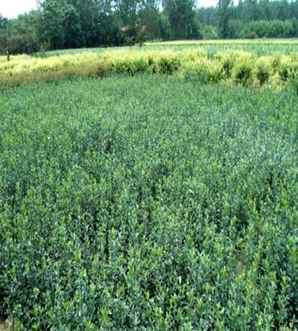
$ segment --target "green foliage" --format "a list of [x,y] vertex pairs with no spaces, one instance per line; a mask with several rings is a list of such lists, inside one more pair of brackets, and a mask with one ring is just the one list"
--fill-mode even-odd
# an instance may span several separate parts
[[231,16],[231,11],[232,1],[230,0],[219,0],[218,3],[218,27],[220,35],[223,38],[228,38],[229,36],[229,23]]
[[298,95],[298,77],[294,78],[291,80],[291,87],[296,95]]
[[199,26],[195,16],[195,12],[194,10],[196,4],[194,0],[163,0],[164,7],[164,11],[168,18],[170,24],[171,34],[171,39],[187,39],[202,38],[199,30]]
[[295,37],[297,32],[295,28],[293,20],[285,20],[287,21],[277,20],[268,21],[262,20],[257,21],[252,21],[242,27],[235,36],[242,38],[251,38],[253,34],[254,38],[284,38]]
[[247,38],[251,39],[262,38],[289,38],[298,37],[298,1],[260,1],[242,0],[236,5],[230,0],[220,0],[217,7],[197,8],[197,1],[190,0],[61,0],[41,0],[38,9],[26,15],[22,15],[15,19],[10,19],[8,32],[5,19],[0,16],[0,54],[5,54],[9,43],[10,53],[15,54],[25,53],[30,54],[38,51],[93,47],[132,45],[138,44],[143,45],[144,41],[153,40],[205,39],[228,38]]
[[214,39],[218,39],[219,37],[218,33],[217,28],[211,25],[203,25],[201,31],[203,40],[204,39],[210,40]]
[[198,16],[202,25],[211,25],[219,29],[222,37],[233,38],[257,38],[298,37],[298,1],[286,1],[282,0],[270,1],[263,1],[241,0],[236,3],[232,4],[228,1],[223,0],[218,2],[218,7],[200,8],[198,11]]
[[204,84],[211,83],[218,83],[223,80],[225,79],[225,77],[222,64],[220,63],[216,63],[207,59],[200,59],[197,61],[183,66],[183,75],[186,79],[187,80],[192,80],[197,81]]
[[37,12],[31,12],[31,13],[19,16],[18,19],[6,20],[2,20],[2,25],[0,17],[0,54],[6,54],[8,50],[9,54],[17,54],[24,53],[31,54],[39,50],[40,46],[37,32],[38,20],[38,16]]
[[257,63],[256,70],[256,77],[259,82],[260,86],[264,85],[265,84],[269,81],[270,77],[272,74],[272,68],[269,64],[264,61],[259,61],[259,63]]
[[247,62],[241,62],[236,64],[232,71],[232,76],[236,83],[246,86],[250,84],[251,84],[252,80],[253,67],[251,63]]
[[203,85],[182,81],[176,77],[141,75],[131,78],[117,76],[102,80],[88,79],[32,84],[0,92],[0,303],[1,311],[25,330],[289,330],[297,328],[297,233],[298,210],[297,97],[290,89],[278,92],[267,89],[260,91],[241,87],[229,88],[217,85]]

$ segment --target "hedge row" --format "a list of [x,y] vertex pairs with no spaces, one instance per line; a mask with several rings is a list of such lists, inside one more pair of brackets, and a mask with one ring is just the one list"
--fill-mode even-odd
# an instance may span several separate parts
[[238,84],[248,86],[264,86],[281,87],[290,81],[296,81],[298,74],[298,57],[297,53],[285,55],[281,54],[258,56],[253,53],[238,51],[224,51],[209,55],[202,50],[190,50],[179,51],[167,50],[154,51],[132,50],[103,52],[99,54],[94,53],[68,54],[41,58],[26,56],[15,56],[8,63],[4,57],[0,58],[0,87],[17,85],[25,82],[56,79],[73,76],[90,76],[101,77],[113,73],[125,73],[131,75],[141,73],[176,74],[183,78],[195,80],[205,83],[214,83],[223,82],[229,84]]

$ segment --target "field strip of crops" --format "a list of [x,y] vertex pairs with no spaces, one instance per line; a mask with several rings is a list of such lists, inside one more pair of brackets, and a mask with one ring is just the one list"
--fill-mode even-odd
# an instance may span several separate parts
[[164,45],[162,46],[171,45],[195,45],[193,44],[200,45],[261,45],[259,46],[268,45],[298,45],[298,39],[232,39],[228,40],[218,39],[212,40],[183,40],[179,41],[175,40],[171,41],[158,41],[146,42],[146,45]]
[[20,326],[19,330],[190,330],[296,330],[296,281],[298,200],[297,97],[290,89],[277,90],[194,83],[190,80],[184,81],[176,76],[142,74],[131,77],[117,75],[101,79],[86,78],[48,83],[38,82],[0,91],[0,313]]
[[133,48],[124,50],[120,49],[106,50],[99,53],[91,52],[55,55],[46,57],[22,56],[15,56],[8,62],[5,57],[0,57],[0,87],[12,86],[27,82],[45,80],[57,79],[74,76],[87,76],[102,77],[109,74],[116,73],[127,74],[132,76],[138,73],[165,74],[170,75],[174,74],[184,79],[196,80],[202,83],[222,83],[257,87],[266,86],[278,88],[297,80],[298,66],[298,53],[258,55],[253,52],[248,52],[236,50],[228,51],[220,51],[210,55],[206,50],[191,48],[178,51],[171,49],[156,50],[148,48],[140,49]]

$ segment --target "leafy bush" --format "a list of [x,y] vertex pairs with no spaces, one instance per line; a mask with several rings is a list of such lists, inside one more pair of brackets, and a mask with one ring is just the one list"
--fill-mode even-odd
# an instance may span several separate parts
[[202,37],[202,38],[207,40],[214,39],[218,39],[219,37],[218,31],[217,31],[216,27],[215,27],[211,25],[203,25],[201,29]]
[[297,96],[290,90],[276,91],[194,84],[175,77],[140,75],[132,78],[118,76],[102,80],[82,79],[28,85],[0,92],[0,300],[1,314],[9,316],[21,330],[202,330],[206,329],[253,330],[289,330],[297,328],[296,253],[297,236],[295,232],[298,210],[297,163]]
[[178,58],[176,56],[172,57],[173,56],[168,57],[164,56],[162,56],[158,59],[157,64],[158,68],[157,72],[163,74],[172,74],[178,70],[180,66],[180,62]]
[[262,86],[268,82],[270,78],[273,74],[274,70],[274,60],[273,60],[270,58],[266,59],[265,56],[263,59],[259,59],[256,64],[255,69],[255,74],[257,81],[260,86]]
[[206,59],[202,59],[188,65],[184,65],[183,68],[183,77],[184,77],[188,80],[195,80],[200,82],[204,84],[211,83],[217,83],[224,79],[224,75],[221,64],[219,63],[214,62],[211,60]]
[[251,63],[247,62],[240,62],[235,65],[232,71],[232,77],[235,82],[244,86],[250,85],[253,79],[253,67]]

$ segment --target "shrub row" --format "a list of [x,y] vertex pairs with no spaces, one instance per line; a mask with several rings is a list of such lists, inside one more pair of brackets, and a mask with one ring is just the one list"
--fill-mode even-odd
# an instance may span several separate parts
[[297,79],[298,67],[298,57],[296,53],[286,55],[282,54],[275,54],[263,56],[258,56],[254,53],[239,51],[229,51],[217,52],[211,55],[201,50],[190,49],[181,51],[165,50],[150,50],[146,51],[140,50],[120,50],[104,52],[100,54],[93,53],[69,54],[52,56],[44,58],[25,56],[15,56],[8,63],[4,57],[0,58],[0,87],[15,85],[25,82],[32,81],[56,79],[71,76],[102,76],[113,73],[124,73],[130,75],[141,73],[177,74],[181,77],[188,79],[197,80],[204,83],[223,82],[230,84],[238,84],[248,86],[260,86],[264,85],[276,87],[281,87],[286,83]]

